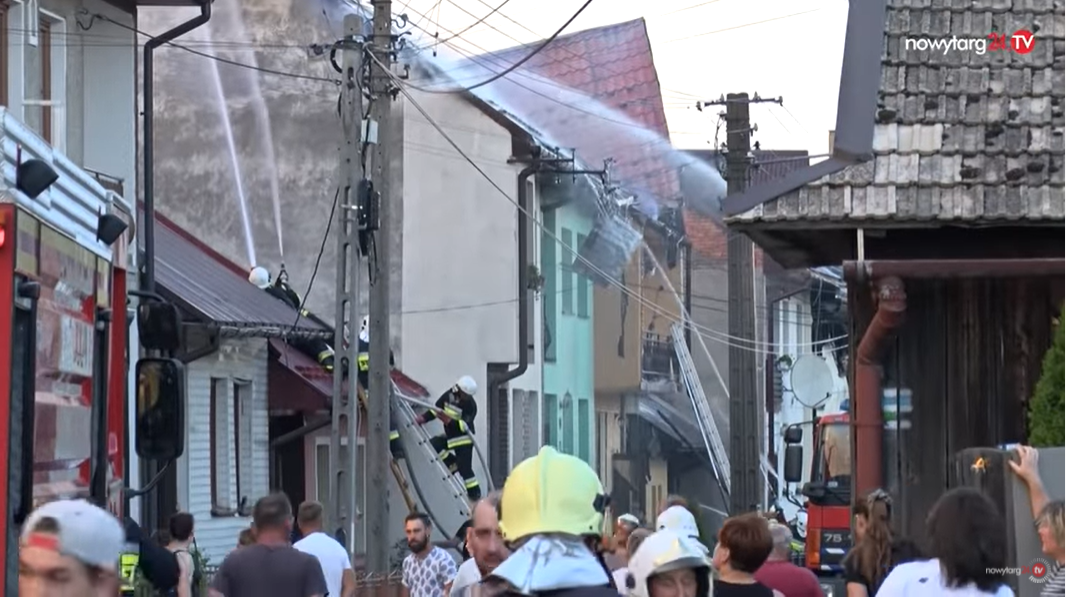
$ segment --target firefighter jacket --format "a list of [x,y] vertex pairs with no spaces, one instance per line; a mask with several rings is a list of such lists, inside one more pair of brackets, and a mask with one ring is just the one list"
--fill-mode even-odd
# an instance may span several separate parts
[[[470,434],[474,433],[474,422],[477,412],[476,402],[472,397],[450,388],[438,400],[434,406],[451,420],[444,424],[445,435],[448,439],[448,448],[452,449],[473,444],[473,440]],[[437,411],[430,410],[425,416],[426,422],[438,417]]]

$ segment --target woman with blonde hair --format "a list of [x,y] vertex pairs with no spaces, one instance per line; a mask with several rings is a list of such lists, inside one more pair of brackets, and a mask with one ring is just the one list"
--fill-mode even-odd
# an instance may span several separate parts
[[241,530],[238,537],[238,549],[255,544],[256,540],[255,534],[252,528],[249,527]]
[[1046,580],[1041,588],[1041,596],[1062,595],[1066,592],[1066,568],[1064,568],[1064,554],[1066,554],[1066,542],[1064,542],[1064,505],[1062,500],[1050,500],[1039,475],[1038,466],[1038,452],[1033,448],[1026,446],[1019,446],[1016,450],[1019,462],[1009,461],[1010,466],[1027,487],[1035,523],[1040,540],[1042,552],[1054,562],[1046,576]]
[[891,497],[884,491],[878,488],[853,504],[852,513],[854,518],[855,542],[843,561],[847,597],[869,597],[875,595],[886,577],[896,565],[919,557],[917,548],[910,542],[896,540],[891,529]]

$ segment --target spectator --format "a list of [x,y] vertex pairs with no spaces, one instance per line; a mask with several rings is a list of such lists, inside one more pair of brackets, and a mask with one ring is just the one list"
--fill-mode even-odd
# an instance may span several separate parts
[[444,549],[434,546],[430,543],[431,529],[428,515],[414,511],[405,518],[405,533],[410,553],[403,561],[402,570],[403,596],[408,597],[442,597],[447,595],[458,572],[455,561]]
[[477,585],[511,554],[503,540],[499,525],[498,511],[500,492],[493,492],[474,504],[472,522],[467,533],[465,543],[469,548],[472,557],[460,565],[450,592],[453,597],[457,597],[464,589]]
[[927,531],[932,559],[905,563],[896,566],[884,580],[876,594],[880,597],[964,596],[969,597],[1013,597],[1014,593],[1008,586],[1003,573],[1006,564],[1005,523],[995,504],[979,490],[968,488],[959,488],[946,493],[935,504],[927,520]]
[[[626,547],[626,553],[630,554],[627,560],[626,566],[613,571],[612,575],[615,585],[619,590],[622,595],[628,594],[627,584],[627,579],[629,575],[629,563],[639,547],[653,533],[649,529],[641,528],[637,528],[630,533],[628,539]],[[703,550],[705,555],[706,550]]]
[[238,549],[255,544],[255,534],[253,529],[249,527],[241,530],[238,536]]
[[757,581],[753,574],[765,563],[773,548],[773,541],[767,521],[756,513],[727,518],[718,534],[718,544],[714,551],[712,563],[719,576],[714,582],[713,594],[717,597],[771,597],[779,593]]
[[[129,575],[128,582],[132,583],[135,576],[134,571],[139,572],[139,577],[147,581],[157,590],[162,592],[177,586],[180,572],[176,557],[153,537],[146,537],[139,525],[131,517],[125,517],[125,526],[127,550],[122,556],[124,575]],[[133,584],[124,584],[122,592],[132,594],[134,590]]]
[[880,584],[896,565],[920,558],[916,545],[911,542],[894,537],[891,528],[891,497],[885,492],[879,489],[871,492],[864,498],[857,501],[852,508],[855,533],[855,542],[843,561],[847,597],[867,597],[877,594]]
[[630,587],[628,594],[634,597],[707,597],[711,596],[710,568],[701,544],[689,537],[669,530],[663,530],[650,535],[633,553],[631,560],[631,571],[624,586]]
[[259,499],[253,509],[253,523],[256,534],[256,544],[231,552],[224,560],[213,578],[210,590],[211,597],[261,597],[265,595],[273,595],[289,597],[324,597],[327,591],[327,585],[320,565],[314,557],[294,549],[289,542],[293,521],[291,504],[284,493],[275,493]]
[[1041,597],[1060,596],[1066,594],[1066,568],[1064,568],[1064,505],[1062,500],[1050,500],[1039,475],[1037,450],[1027,446],[1021,446],[1016,449],[1019,462],[1009,461],[1011,468],[1026,485],[1030,499],[1030,503],[1040,539],[1042,552],[1052,560],[1053,564],[1041,589]]
[[780,592],[786,597],[823,597],[823,592],[817,578],[810,570],[797,566],[791,562],[792,531],[789,527],[772,521],[769,526],[773,542],[773,548],[767,560],[754,574],[754,579],[764,585]]
[[678,506],[687,509],[691,508],[688,500],[681,496],[677,495],[668,495],[660,510],[660,515],[667,510],[673,507]]
[[329,597],[355,597],[355,578],[348,552],[338,541],[323,531],[323,518],[324,510],[322,504],[308,500],[299,506],[297,517],[298,524],[304,537],[293,545],[295,549],[313,556],[318,560],[325,578]]
[[615,571],[626,566],[629,553],[627,549],[628,540],[631,533],[640,526],[640,521],[634,514],[624,514],[615,520],[614,530],[609,549],[604,555],[605,560],[610,570]]
[[194,518],[192,514],[184,512],[178,512],[170,518],[168,527],[170,540],[166,547],[175,556],[179,570],[179,576],[177,585],[167,593],[171,597],[199,597],[200,584],[202,580],[202,572],[189,550],[194,540]]
[[28,517],[23,527],[18,550],[18,597],[113,597],[119,593],[118,563],[124,547],[126,534],[121,523],[108,512],[83,500],[64,500],[47,503],[36,510]]

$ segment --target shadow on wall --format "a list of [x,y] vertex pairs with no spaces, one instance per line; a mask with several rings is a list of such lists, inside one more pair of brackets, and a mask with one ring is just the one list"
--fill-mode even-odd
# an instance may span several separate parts
[[[155,195],[160,211],[238,264],[251,267],[251,252],[260,264],[275,272],[282,261],[274,212],[274,182],[276,177],[284,245],[284,263],[295,288],[305,293],[326,228],[338,182],[340,130],[336,109],[338,92],[328,58],[308,61],[307,45],[332,41],[343,15],[339,0],[216,0],[212,22],[176,42],[230,61],[325,79],[313,80],[276,75],[214,61],[173,47],[163,47],[155,53]],[[335,242],[328,239],[308,306],[330,321],[333,315]],[[160,33],[196,15],[196,9],[140,9],[139,28],[148,33]],[[247,204],[248,226],[244,222],[236,181],[238,167]],[[221,106],[228,107],[235,157],[231,153]],[[252,252],[246,248],[249,227],[254,241]],[[274,155],[270,155],[268,139],[272,139]]]

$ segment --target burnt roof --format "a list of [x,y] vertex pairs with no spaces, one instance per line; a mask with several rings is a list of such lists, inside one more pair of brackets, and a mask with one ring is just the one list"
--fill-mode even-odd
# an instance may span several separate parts
[[281,337],[292,335],[331,335],[329,331],[312,321],[297,317],[297,312],[284,303],[249,283],[243,269],[192,237],[167,218],[156,216],[156,281],[165,295],[205,324],[228,328],[246,336]]

